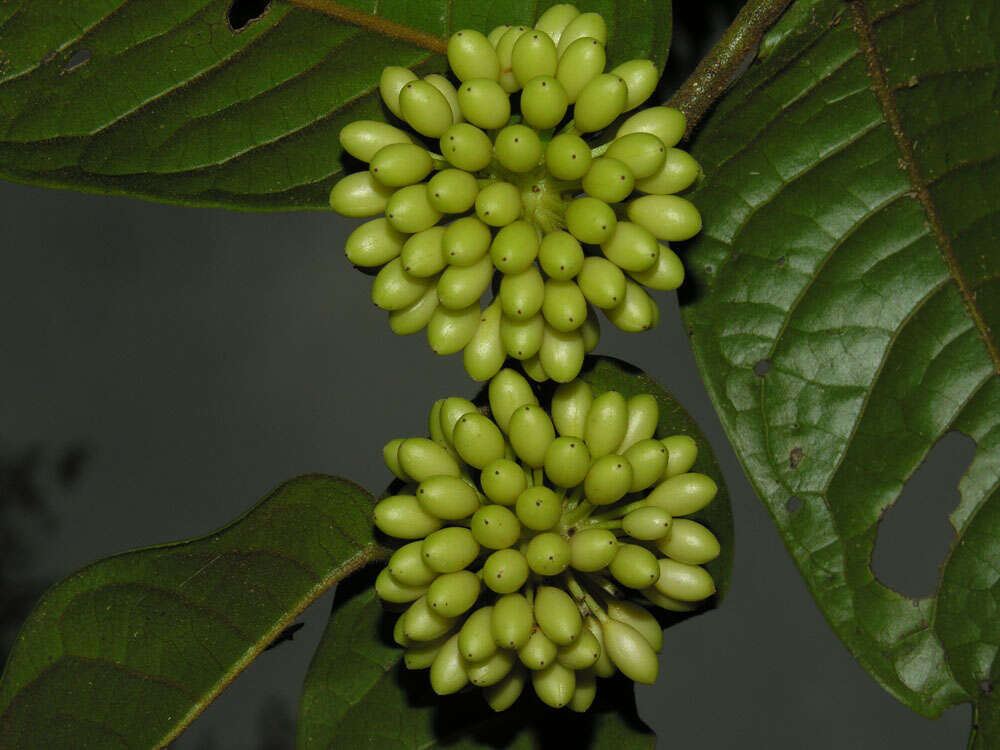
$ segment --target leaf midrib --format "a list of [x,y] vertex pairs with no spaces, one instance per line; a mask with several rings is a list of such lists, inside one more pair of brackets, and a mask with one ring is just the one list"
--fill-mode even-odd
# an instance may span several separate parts
[[[285,0],[288,4],[323,14],[336,19],[373,31],[380,35],[426,49],[439,54],[447,54],[447,39],[427,33],[406,25],[390,21],[384,18],[352,8],[332,0]],[[449,0],[449,19],[453,2]]]
[[982,341],[993,367],[994,374],[1000,375],[1000,347],[976,302],[976,297],[967,280],[952,246],[951,238],[945,230],[942,218],[929,190],[929,184],[920,172],[912,140],[905,131],[900,113],[894,97],[894,91],[889,85],[885,68],[877,47],[874,30],[865,6],[865,0],[849,0],[848,9],[860,49],[866,60],[872,90],[901,154],[901,166],[905,171],[912,188],[914,196],[923,209],[930,229],[934,236],[944,263],[955,282],[967,313],[972,320]]

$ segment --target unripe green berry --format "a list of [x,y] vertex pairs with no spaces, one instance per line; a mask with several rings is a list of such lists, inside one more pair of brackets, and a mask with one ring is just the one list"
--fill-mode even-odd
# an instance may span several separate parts
[[446,617],[456,617],[464,613],[474,605],[479,596],[481,585],[480,578],[469,570],[461,570],[451,573],[447,573],[439,576],[430,585],[427,591],[427,601],[431,609]]
[[483,78],[477,78],[464,81],[458,90],[458,100],[463,114],[470,123],[486,130],[497,129],[506,125],[510,117],[510,105],[507,92],[494,80]]
[[517,409],[528,404],[538,405],[538,401],[529,383],[517,372],[508,368],[498,373],[491,381],[488,388],[488,395],[491,413],[502,431],[506,433],[509,428],[510,418]]
[[550,7],[541,15],[535,24],[535,28],[547,32],[557,45],[565,27],[581,13],[573,4],[561,3]]
[[587,416],[594,398],[591,388],[585,381],[579,380],[558,387],[553,395],[551,406],[551,413],[554,424],[561,436],[582,438],[584,434]]
[[533,129],[521,124],[513,124],[504,128],[498,133],[494,143],[494,151],[499,162],[507,169],[515,173],[524,173],[532,171],[539,164],[543,151],[541,142],[537,134]]
[[451,108],[445,96],[433,85],[425,81],[415,80],[405,83],[399,94],[399,107],[403,119],[420,134],[430,138],[439,138],[455,123]]
[[684,134],[686,127],[686,120],[683,114],[678,109],[662,106],[648,108],[638,112],[626,119],[617,132],[616,139],[620,139],[629,134],[639,132],[649,133],[655,136],[668,148],[675,146]]
[[622,529],[630,536],[637,540],[644,541],[653,541],[665,538],[671,531],[672,517],[663,509],[652,506],[645,506],[632,511],[622,519]]
[[424,329],[430,321],[439,305],[435,288],[431,285],[421,298],[407,307],[389,312],[389,322],[391,330],[398,335],[408,335],[416,333]]
[[585,355],[585,349],[582,335],[579,329],[567,332],[559,331],[549,325],[546,325],[538,355],[539,361],[549,377],[556,382],[563,383],[569,382],[577,377],[582,367]]
[[544,532],[533,537],[527,547],[525,554],[532,571],[541,576],[555,576],[562,572],[568,567],[570,559],[570,550],[569,543],[559,534],[551,532]]
[[416,496],[421,505],[428,513],[444,520],[461,520],[471,515],[479,508],[479,501],[476,491],[465,480],[450,476],[441,475],[427,478],[420,483],[416,492]]
[[382,601],[393,603],[409,603],[423,595],[428,589],[427,585],[412,586],[401,583],[392,576],[386,567],[377,576],[374,587],[377,594]]
[[561,708],[568,704],[572,698],[575,688],[575,672],[563,666],[557,662],[552,662],[544,669],[531,672],[532,684],[536,694],[544,703],[553,708]]
[[555,660],[558,648],[539,628],[535,628],[526,644],[518,650],[518,656],[522,664],[529,669],[534,671],[543,669]]
[[637,441],[623,453],[633,468],[633,482],[629,489],[629,493],[635,493],[648,488],[660,480],[667,465],[667,452],[662,442],[653,438]]
[[628,426],[628,416],[627,403],[624,397],[616,391],[607,391],[594,399],[588,412],[585,425],[584,437],[592,456],[596,459],[611,453],[620,445]]
[[626,164],[635,177],[637,182],[644,178],[649,178],[661,169],[666,159],[667,149],[655,135],[645,132],[634,132],[613,141],[606,152],[606,156],[612,157]]
[[580,635],[572,644],[559,648],[556,658],[560,664],[570,669],[581,670],[590,668],[600,659],[601,651],[601,644],[588,628],[582,628]]
[[498,683],[511,672],[517,661],[514,652],[504,649],[500,649],[487,659],[477,663],[466,665],[470,683],[478,687],[488,687]]
[[430,204],[428,187],[426,182],[399,188],[388,200],[385,209],[387,219],[392,226],[401,232],[414,233],[419,232],[434,226],[441,218],[442,214]]
[[[404,656],[404,666],[409,670],[420,670],[430,668],[444,644],[450,636],[446,635],[428,642],[409,641],[405,647]],[[402,622],[404,618],[398,618],[396,622]]]
[[608,616],[615,620],[629,625],[638,631],[650,645],[654,652],[658,653],[662,650],[663,638],[663,631],[656,619],[647,609],[633,602],[616,599],[610,599],[606,607]]
[[605,311],[606,316],[611,323],[620,329],[627,332],[639,332],[655,327],[658,317],[658,309],[655,302],[641,286],[629,278],[626,282],[625,298],[616,306]]
[[665,479],[688,472],[694,464],[697,457],[698,447],[694,439],[686,435],[675,435],[661,440],[668,453],[668,462],[663,477]]
[[436,278],[418,278],[405,272],[400,258],[396,258],[384,266],[376,276],[371,289],[372,301],[380,308],[387,311],[400,310],[411,305],[422,297],[429,287],[433,286]]
[[544,458],[548,445],[555,439],[555,432],[551,420],[545,410],[535,404],[527,404],[518,408],[511,416],[508,429],[508,436],[512,447],[519,458],[530,468],[541,468],[544,464]]
[[664,161],[658,170],[646,178],[637,181],[636,188],[642,192],[650,194],[665,195],[681,192],[690,186],[697,178],[700,172],[700,166],[687,152],[674,148],[670,148],[666,152]]
[[439,143],[442,156],[450,163],[460,169],[469,172],[476,172],[487,167],[493,158],[492,143],[489,138],[482,130],[468,123],[457,123],[449,128],[441,137]]
[[650,268],[641,272],[629,272],[630,276],[640,284],[650,289],[667,291],[677,289],[684,281],[685,272],[683,264],[678,256],[666,245],[660,244],[657,262]]
[[398,458],[402,469],[414,482],[419,483],[433,476],[444,475],[455,477],[461,477],[461,470],[454,457],[443,447],[426,438],[408,438],[401,443],[398,452]]
[[625,586],[635,589],[641,589],[656,584],[661,575],[661,570],[654,554],[644,547],[631,544],[620,544],[617,553],[608,567],[613,577]]
[[547,381],[549,378],[541,364],[538,355],[522,361],[522,367],[526,375],[536,382],[541,383]]
[[345,244],[345,252],[348,259],[353,265],[369,268],[381,266],[399,256],[408,235],[393,228],[384,216],[364,223],[350,234]]
[[591,457],[586,445],[581,437],[558,437],[551,442],[546,450],[544,461],[544,467],[546,475],[551,482],[560,487],[569,488],[574,487],[582,483],[589,469],[591,462]]
[[492,606],[487,606],[476,609],[469,615],[458,634],[458,645],[460,654],[468,662],[477,662],[488,658],[496,652],[497,646],[492,634]]
[[525,583],[529,575],[529,565],[524,555],[516,549],[507,548],[498,550],[490,555],[485,562],[483,568],[483,581],[493,591],[500,594],[509,594],[518,591]]
[[513,319],[528,319],[539,313],[543,304],[545,291],[544,281],[536,265],[530,265],[524,271],[514,274],[505,274],[501,281],[499,292],[499,298],[503,314]]
[[[479,324],[481,309],[477,301],[464,309],[455,310],[440,306],[434,311],[428,324],[427,331],[428,344],[433,352],[440,355],[448,355],[462,350],[471,340]],[[435,300],[440,293],[435,287]]]
[[452,116],[452,122],[456,123],[460,122],[464,119],[459,106],[457,96],[457,91],[452,83],[445,77],[439,74],[432,74],[423,78],[424,81],[430,84],[440,92],[445,98],[449,105]]
[[539,76],[527,83],[521,93],[520,106],[523,119],[529,125],[538,130],[544,130],[555,127],[565,116],[569,103],[568,95],[564,87],[554,76]]
[[555,136],[546,146],[545,155],[545,161],[548,171],[558,179],[570,181],[577,180],[583,177],[590,168],[592,160],[591,149],[583,139],[576,135],[566,133]]
[[570,701],[567,705],[572,711],[579,713],[584,713],[590,708],[596,697],[597,688],[596,681],[596,675],[593,669],[585,669],[574,672],[575,682],[575,687],[573,695]]
[[515,186],[508,182],[500,181],[491,184],[482,189],[477,196],[475,204],[477,216],[485,223],[494,227],[501,227],[506,226],[520,217],[523,209],[519,192]]
[[698,473],[685,473],[668,478],[656,487],[646,499],[647,503],[664,509],[673,516],[685,516],[702,509],[715,497],[718,488],[715,482],[706,475]]
[[428,184],[429,200],[432,206],[440,212],[453,214],[464,213],[473,207],[479,189],[477,179],[471,174],[461,169],[444,169],[431,178]]
[[693,611],[698,608],[698,604],[690,602],[684,602],[667,596],[658,591],[654,586],[641,591],[642,595],[654,605],[671,612],[685,613]]
[[348,153],[362,161],[371,162],[374,156],[383,148],[392,144],[412,144],[412,140],[406,132],[386,123],[372,120],[359,120],[348,124],[340,131],[339,136],[340,143]]
[[593,461],[584,482],[585,494],[588,500],[594,505],[607,505],[616,502],[624,497],[632,483],[633,473],[631,465],[623,456],[616,454],[609,454]]
[[461,657],[458,647],[458,638],[457,634],[449,638],[441,647],[430,667],[430,684],[437,695],[447,695],[457,692],[468,683],[465,660]]
[[424,564],[436,573],[450,573],[462,570],[472,563],[478,555],[480,550],[479,545],[471,531],[463,527],[449,526],[428,534],[421,544],[421,554]]
[[523,220],[517,220],[501,228],[494,238],[490,248],[490,253],[494,266],[505,274],[518,274],[531,266],[538,252],[539,243],[537,231],[533,224]]
[[625,112],[634,109],[647,100],[656,88],[659,78],[659,71],[651,60],[635,59],[621,64],[614,68],[611,73],[618,76],[624,80],[627,86],[628,94]]
[[625,221],[618,221],[613,234],[601,246],[603,254],[614,264],[627,271],[642,271],[650,268],[658,261],[660,248],[656,239],[648,230],[634,223]]
[[593,160],[590,169],[584,177],[582,183],[583,190],[589,195],[610,204],[621,202],[631,194],[634,186],[634,177],[630,169],[622,162],[612,157],[604,156]]
[[527,484],[523,468],[513,460],[502,458],[487,465],[482,471],[480,481],[484,493],[493,502],[502,505],[509,506],[514,505],[517,499],[524,490]]
[[700,231],[702,226],[701,216],[693,204],[681,197],[670,195],[646,195],[628,203],[627,212],[630,220],[645,227],[657,238],[672,242],[690,239]]
[[399,479],[405,482],[412,481],[410,477],[403,471],[399,462],[398,455],[399,448],[405,439],[398,438],[390,441],[383,447],[383,460],[389,470]]
[[584,619],[584,625],[599,643],[601,650],[601,655],[593,667],[595,673],[598,677],[605,678],[611,677],[618,670],[609,657],[605,646],[603,630],[600,624],[594,617],[589,616]]
[[627,279],[619,267],[605,258],[590,256],[585,259],[577,279],[579,287],[589,303],[604,309],[610,309],[618,306],[625,298],[627,286]]
[[594,197],[585,196],[574,200],[568,205],[565,214],[566,225],[569,232],[583,243],[592,244],[601,244],[610,238],[613,234],[617,223],[617,219],[614,212],[608,204]]
[[463,29],[450,36],[447,47],[447,56],[450,67],[460,82],[476,78],[499,79],[500,65],[495,49],[488,39],[479,30]]
[[703,600],[715,593],[715,584],[710,574],[702,567],[695,565],[691,565],[667,558],[660,558],[659,562],[659,577],[655,584],[656,590],[668,597],[684,602],[694,602]]
[[589,12],[577,16],[565,27],[559,41],[558,50],[560,55],[577,39],[587,37],[593,38],[605,46],[607,42],[607,28],[603,18],[599,13]]
[[443,271],[438,281],[437,286],[440,303],[447,308],[454,310],[462,310],[477,302],[489,286],[493,276],[494,270],[491,259],[484,255],[479,261],[467,266],[450,266]]
[[518,84],[522,87],[532,80],[540,76],[555,76],[558,59],[556,47],[551,38],[547,33],[539,31],[528,31],[520,36],[512,49],[512,71]]
[[393,495],[382,500],[375,506],[373,514],[375,526],[388,535],[403,539],[419,539],[441,527],[441,520],[424,510],[414,495]]
[[505,443],[503,435],[495,423],[487,417],[477,413],[469,413],[460,418],[454,430],[454,446],[463,461],[477,469],[482,469],[490,463],[504,456]]
[[465,414],[478,411],[477,407],[470,401],[464,398],[458,397],[450,397],[443,400],[439,415],[442,433],[449,444],[453,442],[453,435],[455,426],[459,418]]
[[417,183],[424,179],[433,170],[433,161],[426,149],[411,143],[397,143],[384,146],[371,160],[370,170],[374,177],[384,185],[400,187]]
[[425,278],[438,274],[446,266],[442,243],[445,227],[435,226],[412,235],[405,243],[400,254],[400,260],[404,271],[411,276],[419,278]]
[[600,335],[600,326],[595,309],[588,301],[588,314],[586,320],[579,330],[582,340],[585,353],[590,353],[595,349],[599,341]]
[[506,315],[502,315],[500,332],[504,347],[508,355],[519,360],[523,360],[536,356],[541,346],[545,327],[544,319],[539,313],[527,319],[511,318]]
[[579,94],[574,107],[574,124],[579,131],[585,133],[599,130],[609,125],[626,110],[628,91],[625,82],[615,74],[601,74],[588,83]]
[[510,593],[499,597],[493,607],[492,630],[495,641],[501,648],[517,650],[524,646],[529,639],[534,626],[534,619],[532,607],[522,594]]
[[658,540],[657,547],[662,553],[679,562],[695,565],[701,565],[717,558],[721,551],[720,543],[713,533],[703,525],[688,519],[676,519],[668,534]]
[[476,217],[472,216],[467,216],[458,219],[448,226],[442,239],[442,247],[445,259],[449,264],[463,267],[472,265],[483,258],[487,254],[492,237],[489,227]]
[[392,113],[397,117],[403,117],[399,101],[401,90],[408,83],[418,78],[410,69],[398,66],[389,66],[383,69],[380,80],[379,87],[381,98]]
[[609,618],[602,625],[605,647],[610,658],[627,678],[643,684],[654,684],[658,673],[658,660],[654,650],[638,630],[627,624]]
[[403,630],[405,636],[413,641],[426,642],[442,637],[451,631],[456,624],[454,618],[445,617],[429,608],[426,595],[414,601],[401,617],[404,621]]
[[499,83],[505,92],[512,93],[518,90],[519,85],[513,73],[513,49],[519,39],[528,29],[524,26],[511,26],[503,35],[497,44],[496,49],[500,65],[500,74]]
[[584,253],[578,240],[565,231],[555,231],[546,234],[539,245],[538,260],[542,269],[549,278],[558,281],[566,281],[575,277],[581,271],[584,260]]
[[574,281],[560,281],[549,279],[545,284],[545,294],[542,309],[543,316],[548,324],[557,330],[565,332],[572,331],[580,327],[586,318],[587,310],[587,303],[584,296]]
[[496,712],[504,711],[515,703],[527,682],[527,675],[525,671],[515,667],[506,677],[494,685],[484,688],[484,697],[491,708]]
[[655,397],[649,394],[638,394],[628,399],[627,403],[628,419],[628,424],[625,436],[618,448],[618,453],[624,453],[637,442],[652,438],[658,425],[659,413],[659,407]]
[[471,519],[470,526],[471,532],[479,544],[490,549],[503,549],[511,546],[520,538],[521,526],[515,514],[505,507],[498,505],[486,505],[477,510]]
[[503,35],[512,28],[512,24],[504,24],[493,28],[487,36],[487,38],[495,50]]
[[478,328],[463,352],[463,362],[467,373],[474,381],[485,381],[494,376],[502,367],[506,357],[499,331],[500,326],[501,310],[499,303],[495,301],[483,311]]
[[605,45],[598,40],[590,37],[582,37],[577,39],[563,51],[557,67],[556,78],[563,87],[570,103],[576,102],[582,91],[588,84],[603,72],[606,62]]
[[394,193],[393,189],[376,180],[369,171],[348,175],[337,182],[331,190],[329,202],[334,211],[346,217],[359,218],[374,216],[384,211]]
[[584,572],[595,572],[608,566],[617,554],[618,542],[614,534],[606,529],[585,529],[574,534],[570,541],[571,565],[574,569]]
[[439,573],[427,565],[423,557],[422,548],[424,540],[418,540],[407,544],[395,551],[390,558],[386,568],[395,580],[404,585],[411,586],[428,586]]
[[582,619],[575,602],[565,590],[551,586],[539,586],[535,593],[534,606],[534,616],[539,626],[548,638],[559,646],[566,646],[574,642],[580,635],[582,628]]
[[544,486],[539,485],[525,489],[516,501],[516,509],[517,515],[523,526],[536,531],[544,531],[552,528],[560,518],[562,508],[560,498],[550,489]]

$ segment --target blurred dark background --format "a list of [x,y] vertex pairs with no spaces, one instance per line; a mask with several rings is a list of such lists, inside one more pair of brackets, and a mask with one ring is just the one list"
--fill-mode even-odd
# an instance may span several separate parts
[[[345,475],[378,492],[391,478],[379,461],[381,445],[392,436],[422,433],[434,398],[474,392],[457,356],[438,358],[430,352],[422,335],[395,338],[369,299],[370,279],[353,271],[342,254],[343,240],[356,223],[327,214],[252,214],[174,207],[0,183],[4,269],[0,277],[0,387],[6,395],[0,414],[0,658],[4,657],[17,628],[46,586],[97,558],[127,549],[197,536],[230,521],[284,479],[306,471]],[[730,483],[737,526],[737,555],[731,593],[723,608],[668,631],[658,684],[636,690],[640,714],[660,736],[660,747],[812,749],[962,748],[971,719],[967,708],[952,709],[937,723],[917,716],[892,699],[857,665],[827,626],[738,465],[700,381],[677,311],[675,295],[660,294],[661,328],[643,335],[625,335],[604,324],[600,352],[628,360],[654,376],[691,411],[711,438]],[[294,639],[264,653],[178,742],[175,748],[291,748],[299,687],[331,606],[329,593],[304,614]],[[970,441],[950,436],[940,445],[884,523],[874,561],[879,578],[911,595],[930,595],[952,537],[945,517],[958,501],[956,482],[972,457]],[[674,40],[663,91],[674,90],[734,16],[740,1],[677,2]]]

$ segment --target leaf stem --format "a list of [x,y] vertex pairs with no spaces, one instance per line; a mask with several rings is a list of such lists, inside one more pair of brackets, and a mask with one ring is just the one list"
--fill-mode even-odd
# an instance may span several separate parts
[[721,38],[700,63],[692,74],[668,101],[667,105],[682,110],[687,120],[685,139],[689,137],[695,127],[715,100],[726,90],[747,62],[755,56],[761,39],[766,31],[773,25],[789,4],[791,0],[748,0]]

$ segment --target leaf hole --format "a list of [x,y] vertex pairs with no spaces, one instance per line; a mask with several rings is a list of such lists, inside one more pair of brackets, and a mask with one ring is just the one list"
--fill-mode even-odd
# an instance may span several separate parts
[[759,377],[763,377],[767,375],[770,369],[770,359],[761,359],[753,365],[753,373]]
[[258,20],[266,14],[270,7],[272,0],[233,0],[228,9],[226,17],[232,32],[240,32],[253,22]]
[[62,73],[68,73],[83,66],[89,62],[92,57],[92,52],[88,49],[79,49],[72,53],[62,69]]
[[940,573],[940,567],[949,552],[955,533],[947,514],[959,503],[958,483],[974,457],[976,448],[974,440],[961,433],[952,430],[940,438],[927,455],[923,463],[913,472],[896,501],[885,512],[879,524],[871,560],[872,572],[880,582],[907,596],[922,597],[934,594]]
[[790,496],[785,504],[786,511],[790,514],[794,514],[802,508],[803,504],[802,499],[796,496]]

